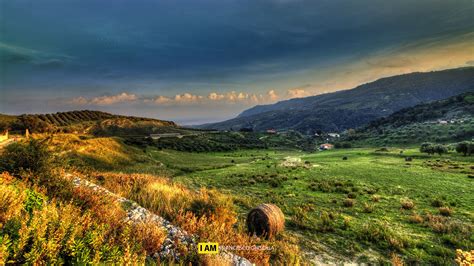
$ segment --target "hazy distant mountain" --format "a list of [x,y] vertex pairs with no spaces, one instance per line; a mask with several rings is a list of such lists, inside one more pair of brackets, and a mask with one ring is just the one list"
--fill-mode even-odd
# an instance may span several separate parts
[[243,128],[251,128],[260,131],[272,128],[279,130],[287,130],[292,129],[302,132],[311,133],[317,130],[328,131],[341,131],[345,129],[358,127],[376,119],[387,116],[401,109],[413,106],[418,104],[447,98],[455,95],[474,90],[474,67],[466,67],[441,71],[422,73],[413,73],[384,78],[373,82],[361,85],[353,89],[320,95],[283,101],[270,105],[256,106],[245,111],[235,118],[222,122],[203,125],[199,127],[226,130],[237,130]]

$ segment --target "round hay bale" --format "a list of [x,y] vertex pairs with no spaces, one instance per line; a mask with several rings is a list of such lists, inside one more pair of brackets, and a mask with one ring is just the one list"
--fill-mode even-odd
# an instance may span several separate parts
[[280,209],[280,208],[275,205],[271,204],[261,204],[255,208],[250,211],[247,217],[247,226],[249,233],[254,234],[258,236],[263,236],[268,239],[273,237],[284,229],[284,222],[285,224],[284,215]]

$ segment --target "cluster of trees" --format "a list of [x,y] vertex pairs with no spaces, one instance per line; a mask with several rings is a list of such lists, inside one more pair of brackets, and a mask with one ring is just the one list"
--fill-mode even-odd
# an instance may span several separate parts
[[[435,144],[427,142],[421,144],[420,148],[420,152],[425,153],[427,153],[431,155],[433,154],[437,154],[441,155],[449,152],[449,148],[445,145],[441,144]],[[474,154],[474,142],[470,141],[464,141],[457,144],[456,143],[455,149],[458,153],[462,153],[465,156],[469,156],[473,154]]]
[[469,156],[473,154],[474,154],[474,142],[470,141],[465,141],[457,144],[456,148],[455,148],[458,153],[463,153],[464,156],[468,155]]
[[449,150],[448,149],[445,145],[441,144],[435,144],[427,142],[423,143],[422,143],[420,148],[420,152],[425,153],[427,153],[431,155],[436,153],[440,155],[447,153],[448,153]]
[[352,146],[351,142],[336,142],[335,144],[334,142],[334,147],[337,149],[344,148],[342,149],[347,149],[352,148]]

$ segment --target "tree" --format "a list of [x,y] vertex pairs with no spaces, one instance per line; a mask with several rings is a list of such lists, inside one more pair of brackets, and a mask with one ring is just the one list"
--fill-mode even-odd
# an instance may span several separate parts
[[426,142],[424,143],[422,143],[420,148],[420,152],[425,153],[427,153],[431,155],[435,153],[435,147],[432,143]]
[[474,142],[464,141],[465,142],[461,142],[456,145],[456,151],[459,153],[463,153],[464,156],[469,155],[469,156],[474,153]]
[[448,153],[448,148],[444,145],[440,144],[433,146],[434,152],[434,153],[438,153],[441,157],[442,154]]

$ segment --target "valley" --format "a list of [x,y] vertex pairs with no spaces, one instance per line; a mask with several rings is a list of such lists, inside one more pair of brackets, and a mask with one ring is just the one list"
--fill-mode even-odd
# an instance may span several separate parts
[[[372,117],[370,122],[344,130],[329,131],[315,120],[300,120],[301,129],[269,129],[245,125],[229,130],[218,130],[183,127],[171,121],[120,115],[88,110],[48,114],[0,115],[0,127],[3,131],[0,147],[0,242],[0,263],[37,263],[47,261],[62,263],[172,264],[247,265],[252,262],[258,265],[279,264],[287,265],[326,264],[429,264],[440,265],[453,264],[460,251],[474,250],[474,156],[473,94],[471,87],[463,86],[462,93],[432,101],[427,101],[397,110],[379,118]],[[274,204],[284,214],[281,223],[286,228],[272,236],[251,234],[247,225],[247,214],[260,204]],[[210,242],[233,248],[232,253],[222,252],[220,256],[198,254],[195,245],[203,242]]]
[[[239,255],[259,264],[272,263],[387,263],[399,258],[408,263],[429,262],[435,264],[450,264],[455,256],[455,249],[469,250],[473,248],[472,234],[474,217],[473,158],[452,151],[441,156],[420,153],[417,147],[389,147],[378,149],[373,147],[349,148],[310,152],[287,148],[240,149],[227,151],[190,152],[146,146],[127,145],[123,139],[116,137],[77,136],[73,134],[40,134],[35,137],[46,142],[63,169],[106,188],[119,195],[130,199],[198,236],[199,241],[213,241],[224,245],[243,244],[272,246],[273,251],[239,251]],[[246,236],[244,223],[248,211],[259,204],[271,202],[281,208],[285,216],[286,230],[275,239],[267,240]],[[193,260],[192,249],[185,260]],[[221,227],[227,228],[224,235]]]

